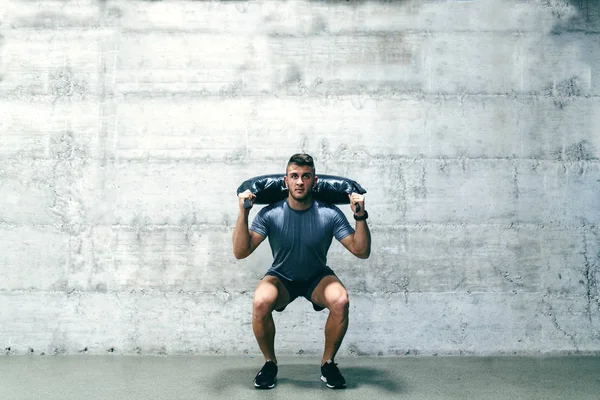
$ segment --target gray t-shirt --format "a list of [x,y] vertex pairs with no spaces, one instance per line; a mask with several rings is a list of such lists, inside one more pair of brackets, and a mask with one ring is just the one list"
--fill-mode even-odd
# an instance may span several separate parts
[[340,241],[355,231],[339,208],[334,205],[314,200],[312,206],[306,210],[298,211],[291,208],[286,199],[267,206],[260,210],[252,222],[250,230],[268,238],[274,259],[269,271],[286,280],[293,281],[306,281],[327,267],[327,253],[334,236]]

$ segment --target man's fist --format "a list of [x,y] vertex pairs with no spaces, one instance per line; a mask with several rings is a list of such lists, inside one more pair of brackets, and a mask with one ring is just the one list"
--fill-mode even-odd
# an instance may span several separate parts
[[[352,210],[355,215],[360,216],[364,215],[364,208],[365,210],[364,204],[365,200],[363,195],[357,193],[353,193],[349,195],[350,204]],[[357,210],[357,205],[359,206]]]
[[253,201],[256,197],[250,190],[246,190],[238,195],[240,210],[244,211],[250,209],[253,205]]

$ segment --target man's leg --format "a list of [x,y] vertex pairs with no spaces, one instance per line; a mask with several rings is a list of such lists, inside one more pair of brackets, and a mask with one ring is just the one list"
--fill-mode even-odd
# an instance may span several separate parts
[[339,279],[334,275],[328,275],[323,278],[314,290],[311,297],[311,301],[316,304],[329,310],[329,315],[325,327],[325,346],[321,365],[329,360],[333,361],[336,354],[339,349],[348,327],[349,305],[348,295],[346,290]]
[[272,315],[273,310],[281,308],[287,305],[290,300],[290,296],[287,290],[278,278],[273,276],[267,275],[259,282],[254,294],[252,316],[252,328],[260,349],[266,361],[270,360],[277,364],[274,347],[275,330],[275,326]]

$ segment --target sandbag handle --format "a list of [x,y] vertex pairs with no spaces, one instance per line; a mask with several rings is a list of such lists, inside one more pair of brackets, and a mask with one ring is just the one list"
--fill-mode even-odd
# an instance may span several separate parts
[[252,208],[252,203],[250,199],[245,199],[244,202],[244,209],[248,209]]

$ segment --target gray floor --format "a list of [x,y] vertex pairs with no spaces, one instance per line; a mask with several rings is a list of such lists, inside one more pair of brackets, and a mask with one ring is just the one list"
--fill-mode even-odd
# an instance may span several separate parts
[[528,358],[517,357],[495,358],[448,357],[388,358],[341,358],[337,360],[348,382],[348,389],[335,391],[326,388],[320,381],[318,359],[306,357],[280,357],[278,386],[270,391],[254,390],[251,381],[262,364],[262,359],[251,357],[200,357],[40,356],[0,356],[0,400],[25,399],[63,400],[72,399],[120,399],[124,400],[175,399],[368,399],[372,400],[397,399],[600,399],[600,357]]

